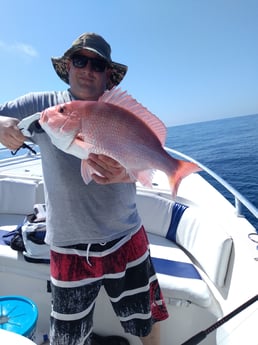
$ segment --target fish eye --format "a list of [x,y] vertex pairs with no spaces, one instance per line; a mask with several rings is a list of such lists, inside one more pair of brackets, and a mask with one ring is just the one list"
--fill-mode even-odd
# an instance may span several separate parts
[[60,106],[58,112],[60,113],[64,113],[65,111],[65,106],[61,105],[63,106]]

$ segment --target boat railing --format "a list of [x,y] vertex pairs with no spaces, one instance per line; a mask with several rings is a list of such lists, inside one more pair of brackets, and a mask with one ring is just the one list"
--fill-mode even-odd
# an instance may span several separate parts
[[[244,205],[252,215],[258,219],[258,209],[246,198],[232,186],[222,178],[213,171],[198,161],[189,156],[174,149],[169,148],[165,147],[166,151],[188,161],[190,161],[199,165],[201,169],[214,179],[228,191],[234,198],[236,213],[238,216],[242,216],[243,207]],[[29,151],[25,154],[26,159],[35,157],[36,159],[40,159],[40,154],[34,155]],[[1,163],[5,162],[5,164],[9,164],[9,163],[14,161],[14,156],[10,157],[10,154],[8,158],[1,159]],[[3,157],[5,151],[8,152],[9,150],[5,148],[0,146],[0,157]]]
[[243,206],[245,206],[250,213],[257,219],[258,219],[258,209],[246,198],[227,182],[213,171],[201,163],[191,157],[176,150],[166,147],[165,146],[166,151],[188,161],[195,163],[204,171],[221,185],[234,197],[236,213],[238,217],[242,216]]
[[15,153],[0,144],[0,166],[6,165],[7,164],[12,163],[16,160],[19,161],[23,159],[30,159],[30,158],[34,159],[38,159],[40,155],[39,149],[37,145],[33,143],[29,142],[26,142],[27,148],[21,148],[15,152]]

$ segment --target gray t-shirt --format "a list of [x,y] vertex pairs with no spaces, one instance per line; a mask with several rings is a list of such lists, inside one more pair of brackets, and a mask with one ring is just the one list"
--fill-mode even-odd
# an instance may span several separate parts
[[[107,242],[137,231],[141,225],[141,221],[136,208],[135,199],[136,187],[134,183],[100,185],[92,181],[87,185],[83,182],[80,171],[81,160],[58,149],[52,144],[47,134],[43,132],[33,134],[32,141],[39,145],[41,151],[47,209],[47,228],[46,243],[56,246],[62,246],[73,245],[81,243],[96,243]],[[0,115],[13,117],[21,119],[51,106],[73,100],[69,90],[57,92],[56,91],[46,92],[31,93],[4,104],[0,105]]]

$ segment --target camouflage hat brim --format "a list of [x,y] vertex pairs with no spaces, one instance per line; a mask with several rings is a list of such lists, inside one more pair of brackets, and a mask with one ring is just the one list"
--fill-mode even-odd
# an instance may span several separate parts
[[107,84],[107,89],[110,89],[117,85],[121,82],[125,75],[127,71],[127,66],[119,63],[113,62],[111,58],[111,49],[110,45],[106,42],[104,38],[94,33],[84,33],[77,38],[72,44],[72,46],[66,51],[62,57],[56,58],[52,58],[52,63],[55,70],[57,74],[65,83],[69,84],[69,75],[67,69],[67,62],[75,52],[83,49],[88,50],[95,53],[107,61],[111,69],[111,73],[110,78]]
[[[121,82],[125,75],[127,71],[128,67],[125,65],[114,62],[110,62],[110,67],[112,71],[107,85],[107,89],[109,90],[116,86]],[[55,70],[57,74],[65,83],[69,84],[69,77],[67,69],[67,63],[69,58],[66,53],[63,57],[57,58],[51,58],[52,63]]]

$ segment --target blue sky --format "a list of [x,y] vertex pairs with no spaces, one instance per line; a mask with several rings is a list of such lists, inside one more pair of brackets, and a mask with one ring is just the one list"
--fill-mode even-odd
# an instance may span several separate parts
[[73,40],[83,32],[91,31],[103,35],[112,47],[112,60],[129,65],[128,74],[120,86],[164,121],[167,126],[258,113],[258,0],[252,0],[111,0],[107,1],[93,0],[53,1],[19,0],[2,0],[1,5],[0,38],[1,102],[13,99],[30,91],[57,90],[65,89],[66,85],[56,75],[50,61],[50,56],[61,56],[70,46]]

